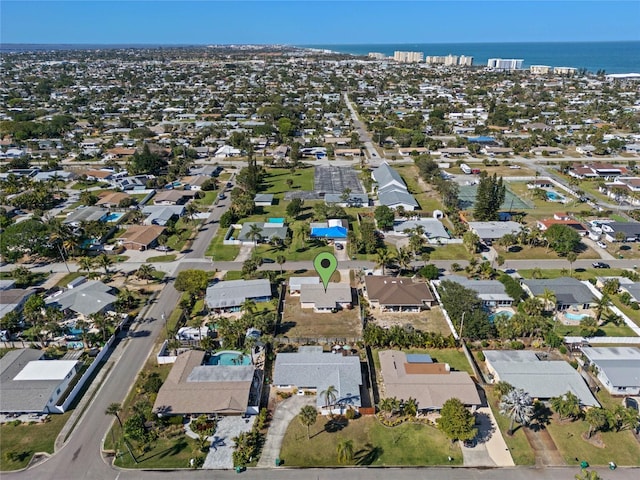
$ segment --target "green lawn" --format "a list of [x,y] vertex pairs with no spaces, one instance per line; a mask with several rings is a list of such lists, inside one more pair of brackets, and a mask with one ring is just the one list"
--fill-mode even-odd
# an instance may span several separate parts
[[[294,241],[290,248],[285,248],[281,250],[270,245],[262,244],[257,246],[257,248],[253,250],[258,256],[274,259],[275,261],[278,255],[284,255],[288,261],[298,261],[313,260],[320,252],[329,252],[333,253],[335,247],[328,245],[324,245],[324,242],[316,242],[312,241],[308,242],[302,242]],[[286,262],[282,267],[286,269]]]
[[[314,167],[309,167],[296,169],[293,175],[289,169],[281,169],[271,168],[267,169],[267,174],[263,182],[262,193],[272,193],[283,198],[285,192],[293,190],[313,190],[314,186]],[[290,178],[293,182],[292,186],[290,189],[285,181]]]
[[[3,453],[0,456],[0,471],[7,471],[20,469],[25,467],[31,459],[34,453],[39,452],[53,453],[55,440],[64,425],[69,418],[71,411],[64,414],[56,415],[54,414],[50,415],[50,421],[45,423],[29,424],[22,424],[15,426],[12,423],[0,425],[0,451]],[[12,461],[8,457],[9,452],[14,452],[19,457]]]
[[220,192],[220,190],[213,190],[204,192],[204,197],[195,200],[196,205],[200,206],[201,207],[213,205],[217,197]]
[[484,386],[487,395],[487,399],[500,430],[509,449],[515,464],[518,465],[535,465],[535,455],[524,433],[521,428],[517,429],[512,436],[507,435],[510,420],[499,413],[497,394],[494,391],[492,386]]
[[587,422],[581,420],[559,424],[553,419],[547,428],[564,459],[570,465],[576,465],[585,460],[592,465],[606,465],[611,461],[621,466],[637,466],[640,458],[640,445],[635,439],[630,431],[617,432],[600,432],[599,435],[604,444],[604,448],[593,445],[582,438],[582,434],[587,432],[589,428]]
[[176,254],[170,254],[166,255],[154,256],[148,258],[147,261],[148,263],[163,262],[171,262],[176,260],[177,256]]
[[226,233],[226,229],[219,229],[217,234],[213,239],[205,252],[205,256],[212,257],[214,261],[234,261],[240,251],[240,245],[223,245],[224,236]]
[[[636,336],[635,332],[630,328],[624,324],[620,326],[618,326],[608,323],[600,326],[595,336],[624,337],[632,337]],[[559,325],[553,330],[560,336],[580,336],[581,328],[580,326],[575,326]]]
[[60,287],[66,287],[68,283],[85,274],[85,272],[81,272],[80,271],[76,272],[73,272],[69,273],[63,277],[58,281],[56,285]]
[[[404,424],[391,428],[382,426],[374,416],[362,417],[356,420],[351,420],[345,428],[337,432],[330,433],[324,430],[328,418],[319,416],[317,422],[310,428],[311,438],[307,440],[307,430],[296,417],[290,424],[284,438],[280,456],[286,466],[316,467],[338,466],[336,446],[341,440],[353,440],[354,459],[345,465],[362,465],[385,466],[408,465],[462,465],[462,454],[457,444],[452,444],[440,431],[433,427],[419,424]],[[453,458],[452,462],[447,461],[449,456]]]
[[[573,276],[582,281],[599,276],[620,276],[623,270],[618,268],[604,269],[595,269],[592,268],[588,269],[573,269]],[[551,279],[565,276],[560,269],[541,269],[541,279]],[[517,272],[524,278],[532,278],[533,269],[522,269]],[[567,262],[567,270],[569,268]]]
[[640,310],[634,310],[628,306],[624,305],[620,300],[618,296],[612,296],[611,299],[613,304],[617,307],[631,319],[636,325],[640,326]]
[[[516,246],[512,247],[510,251],[506,251],[505,247],[499,246],[495,246],[497,252],[507,260],[541,259],[564,259],[554,251],[543,247]],[[583,250],[577,254],[578,259],[600,259],[600,256],[595,251],[584,244],[582,244]],[[567,268],[569,268],[569,263],[567,260]]]
[[419,172],[415,165],[399,165],[394,167],[400,174],[407,185],[409,192],[414,195],[415,199],[419,203],[421,211],[430,212],[444,209],[440,200],[440,195],[428,185],[427,191],[422,187],[418,179]]
[[166,245],[172,249],[178,251],[178,252],[182,250],[189,239],[199,227],[200,221],[195,221],[188,223],[185,218],[180,218],[176,223],[175,230],[177,232],[169,237]]
[[135,463],[127,451],[125,446],[119,442],[117,448],[122,455],[115,460],[115,465],[120,467],[145,469],[150,468],[188,468],[190,459],[197,456],[204,456],[207,454],[199,452],[198,442],[181,433],[176,432],[172,432],[172,438],[159,438],[153,442],[152,447],[149,451],[141,455],[136,452],[138,463]]
[[435,246],[431,246],[428,248],[431,260],[470,260],[472,257],[467,250],[462,244],[447,244],[449,245]]

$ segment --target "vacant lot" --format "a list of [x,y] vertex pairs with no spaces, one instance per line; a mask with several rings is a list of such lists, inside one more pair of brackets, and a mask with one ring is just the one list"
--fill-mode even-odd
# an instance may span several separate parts
[[[318,417],[317,421],[310,429],[311,438],[307,440],[307,430],[296,417],[289,426],[285,435],[281,451],[281,458],[286,466],[338,466],[337,453],[337,444],[343,440],[351,440],[353,444],[354,458],[342,465],[362,465],[385,466],[408,465],[460,465],[463,459],[458,444],[452,444],[440,431],[433,427],[419,424],[405,424],[391,428],[382,426],[375,417],[367,416],[349,422],[344,429],[330,433],[325,430],[328,419],[324,417]],[[453,458],[452,462],[447,461],[449,456]]]
[[394,325],[399,325],[403,326],[409,324],[418,330],[439,333],[445,336],[451,335],[451,331],[439,306],[436,306],[428,310],[418,313],[397,313],[385,312],[381,313],[376,311],[372,312],[377,324],[384,327],[388,327]]
[[311,309],[301,309],[299,298],[287,294],[282,319],[278,329],[278,335],[293,338],[305,338],[328,337],[348,338],[359,337],[362,332],[362,328],[357,307],[352,310],[343,310],[336,313],[316,313]]

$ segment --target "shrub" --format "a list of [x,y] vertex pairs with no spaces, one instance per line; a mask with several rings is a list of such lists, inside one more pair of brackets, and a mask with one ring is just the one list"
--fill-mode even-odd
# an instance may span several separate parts
[[522,350],[525,348],[524,344],[520,341],[515,340],[510,342],[510,348],[514,350]]
[[578,366],[578,362],[577,360],[573,360],[569,362],[572,367],[577,370]]
[[567,353],[567,349],[566,346],[562,345],[559,348],[560,353],[564,355],[568,354]]
[[484,362],[485,360],[485,356],[483,352],[478,352],[477,356],[479,361]]

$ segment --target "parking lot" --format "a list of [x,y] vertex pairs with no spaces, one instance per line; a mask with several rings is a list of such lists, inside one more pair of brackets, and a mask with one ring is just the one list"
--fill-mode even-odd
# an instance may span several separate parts
[[364,188],[358,177],[357,173],[352,167],[324,166],[315,166],[314,179],[314,187],[316,192],[342,194],[347,188],[352,193],[365,193]]

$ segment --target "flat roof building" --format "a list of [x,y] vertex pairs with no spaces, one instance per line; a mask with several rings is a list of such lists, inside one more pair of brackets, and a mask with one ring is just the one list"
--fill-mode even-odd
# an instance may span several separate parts
[[613,395],[640,395],[640,348],[634,347],[582,347],[581,350],[588,364],[595,366],[597,373],[597,377],[605,388]]

